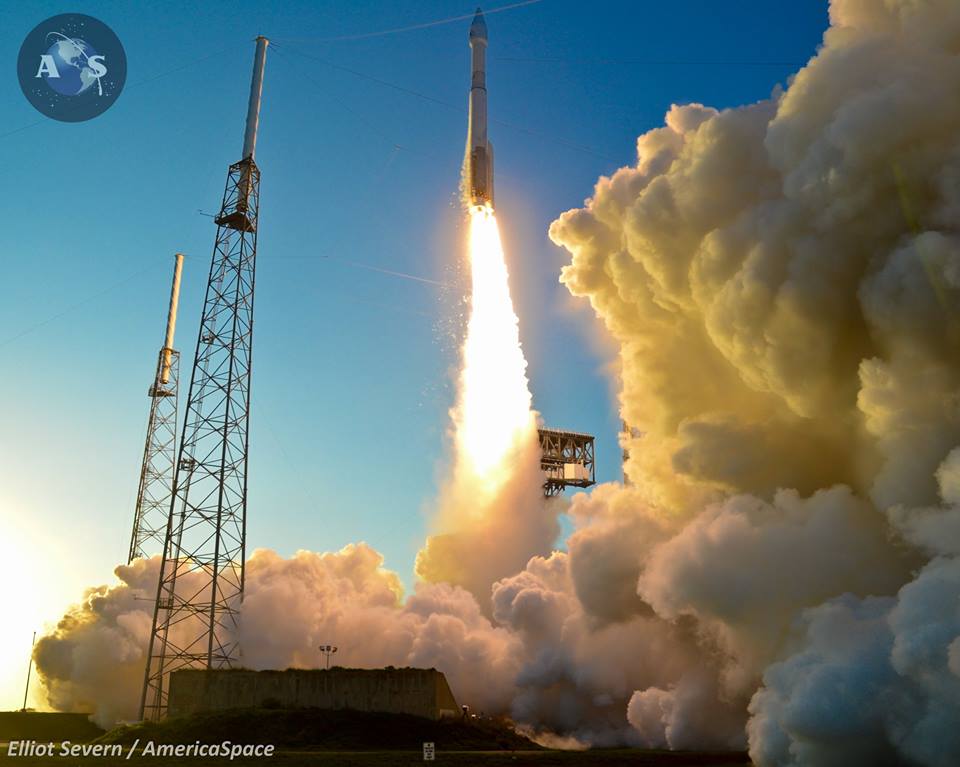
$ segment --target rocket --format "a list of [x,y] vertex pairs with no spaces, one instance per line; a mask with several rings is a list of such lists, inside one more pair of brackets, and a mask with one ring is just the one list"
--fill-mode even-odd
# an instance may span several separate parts
[[487,44],[487,28],[482,11],[479,7],[469,29],[469,43],[471,50],[472,76],[469,97],[469,109],[467,142],[465,162],[466,192],[471,206],[493,206],[493,148],[487,137],[487,96],[485,74],[485,56]]

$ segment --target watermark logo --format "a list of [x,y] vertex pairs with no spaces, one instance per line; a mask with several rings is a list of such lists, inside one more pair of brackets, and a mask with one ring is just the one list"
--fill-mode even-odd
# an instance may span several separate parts
[[61,14],[42,21],[28,34],[21,47],[17,64],[18,78],[25,97],[36,109],[47,117],[66,122],[79,122],[94,118],[106,111],[119,97],[126,80],[126,55],[120,40],[106,24],[92,17],[81,14]]

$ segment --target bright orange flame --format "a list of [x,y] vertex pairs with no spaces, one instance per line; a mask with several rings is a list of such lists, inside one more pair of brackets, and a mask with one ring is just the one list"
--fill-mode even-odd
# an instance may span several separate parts
[[518,322],[509,292],[508,275],[495,214],[489,206],[475,206],[470,209],[470,234],[469,249],[472,278],[471,312],[463,352],[459,402],[454,412],[459,471],[468,473],[472,485],[488,495],[493,495],[511,475],[515,450],[530,438],[535,428],[535,418],[526,373],[526,364],[519,339]]

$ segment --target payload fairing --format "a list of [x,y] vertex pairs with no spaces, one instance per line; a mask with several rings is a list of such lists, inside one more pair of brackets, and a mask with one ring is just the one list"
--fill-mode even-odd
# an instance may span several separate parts
[[466,166],[466,185],[470,206],[493,206],[493,148],[487,137],[487,96],[485,76],[485,56],[487,44],[487,29],[482,10],[478,8],[469,31],[469,43],[472,54],[472,79],[469,100],[469,109]]

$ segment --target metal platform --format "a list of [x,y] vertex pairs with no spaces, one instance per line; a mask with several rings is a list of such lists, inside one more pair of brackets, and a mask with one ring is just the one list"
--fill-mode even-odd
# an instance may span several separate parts
[[549,497],[561,495],[567,487],[585,488],[595,484],[594,436],[578,432],[548,429],[538,429],[539,440],[541,451],[541,468],[546,476],[544,484],[544,496]]

